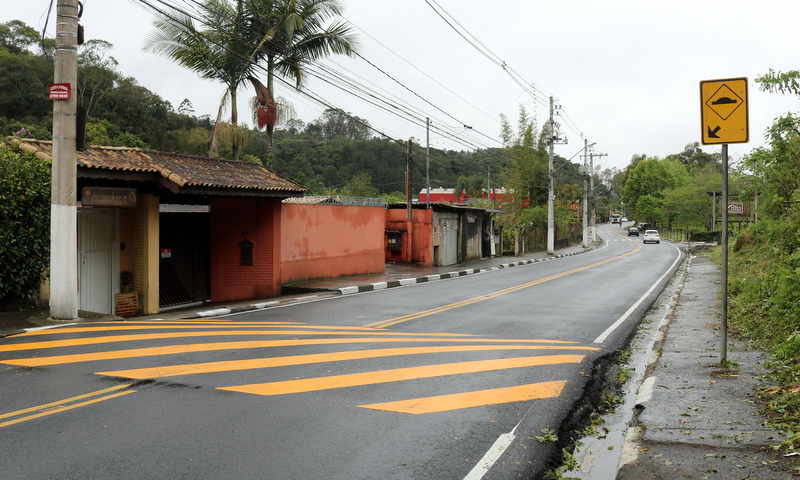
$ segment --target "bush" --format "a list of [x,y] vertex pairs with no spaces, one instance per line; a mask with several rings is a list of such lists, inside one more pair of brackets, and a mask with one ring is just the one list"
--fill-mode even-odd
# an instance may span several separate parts
[[18,139],[12,137],[8,142],[0,145],[0,226],[0,300],[22,299],[28,301],[37,299],[41,282],[49,265],[51,167],[49,162],[40,160],[33,155],[20,149]]
[[716,231],[696,231],[692,233],[692,241],[697,242],[718,242],[720,237],[719,238],[720,232]]

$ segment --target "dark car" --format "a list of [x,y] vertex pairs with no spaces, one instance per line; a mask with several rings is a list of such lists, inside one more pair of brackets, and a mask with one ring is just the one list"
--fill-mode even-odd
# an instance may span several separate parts
[[628,236],[634,236],[632,235],[639,236],[639,229],[636,227],[633,226],[629,228],[628,232]]

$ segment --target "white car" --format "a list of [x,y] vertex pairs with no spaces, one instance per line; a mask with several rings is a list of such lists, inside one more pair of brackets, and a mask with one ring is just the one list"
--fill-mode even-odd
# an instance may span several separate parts
[[658,231],[656,230],[646,230],[643,236],[643,243],[653,242],[654,243],[660,243],[660,235]]

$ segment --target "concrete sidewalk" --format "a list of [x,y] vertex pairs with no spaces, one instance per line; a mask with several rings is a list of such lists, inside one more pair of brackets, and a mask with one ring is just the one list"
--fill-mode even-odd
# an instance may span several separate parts
[[636,414],[630,425],[617,476],[588,476],[583,478],[615,478],[621,480],[664,479],[731,479],[772,480],[796,478],[798,462],[794,457],[785,457],[770,447],[779,443],[783,437],[781,432],[765,427],[765,418],[759,415],[756,392],[764,386],[759,377],[765,374],[766,355],[728,334],[727,360],[735,365],[731,371],[719,366],[721,342],[720,286],[721,278],[720,267],[704,256],[691,257],[676,297],[657,334],[652,356],[638,391]]

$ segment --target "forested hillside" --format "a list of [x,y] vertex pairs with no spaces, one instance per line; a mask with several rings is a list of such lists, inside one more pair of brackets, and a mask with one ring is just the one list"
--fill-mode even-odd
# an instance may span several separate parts
[[[90,40],[80,47],[77,93],[80,106],[86,109],[86,144],[136,147],[198,155],[208,155],[214,120],[207,116],[195,116],[190,102],[186,100],[176,107],[130,77],[118,71],[111,44],[98,40]],[[403,191],[408,146],[396,140],[379,137],[370,129],[368,121],[330,109],[316,120],[289,119],[277,125],[274,136],[272,169],[309,187],[315,193],[389,194]],[[53,82],[53,40],[40,41],[36,30],[18,20],[0,24],[0,102],[0,134],[6,137],[25,128],[26,135],[39,139],[50,139],[52,128],[52,103],[46,99],[46,84]],[[513,157],[505,148],[474,151],[451,151],[430,149],[430,177],[432,187],[459,187],[468,190],[509,185]],[[240,159],[263,162],[267,159],[267,141],[265,132],[248,128]],[[424,146],[416,145],[412,153],[414,192],[424,189],[426,157]],[[579,184],[583,181],[576,164],[557,157],[557,181],[558,185]],[[227,158],[233,157],[229,138],[223,133],[218,155]]]

